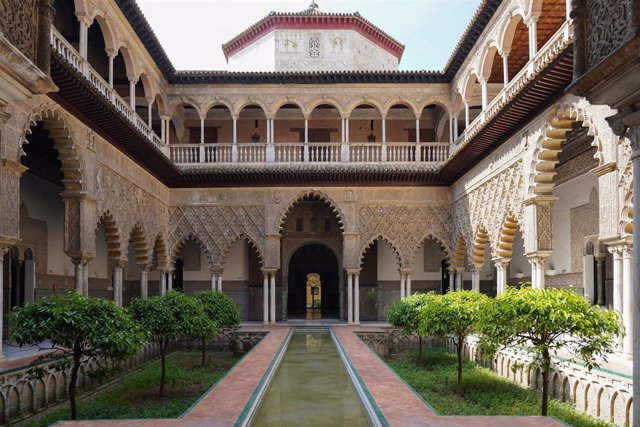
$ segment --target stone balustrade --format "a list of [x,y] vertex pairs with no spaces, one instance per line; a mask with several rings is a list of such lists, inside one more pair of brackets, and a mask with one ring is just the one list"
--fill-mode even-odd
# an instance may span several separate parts
[[382,162],[391,163],[422,163],[439,164],[444,162],[448,158],[450,145],[446,143],[431,142],[413,143],[402,142],[372,143],[277,143],[272,144],[264,143],[247,143],[227,144],[223,143],[207,144],[173,144],[169,145],[171,160],[177,165],[241,163],[245,164],[278,163],[376,163]]

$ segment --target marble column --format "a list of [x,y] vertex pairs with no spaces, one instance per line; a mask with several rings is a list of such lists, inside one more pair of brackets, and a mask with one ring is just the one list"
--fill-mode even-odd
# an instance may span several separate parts
[[169,270],[167,276],[167,290],[169,291],[173,289],[173,275],[174,271]]
[[625,330],[625,336],[623,340],[623,352],[630,357],[633,353],[633,308],[633,272],[632,268],[633,256],[633,250],[629,247],[625,247],[622,253],[623,287],[623,309],[622,313]]
[[268,326],[269,322],[269,274],[267,271],[263,271],[263,324]]
[[508,280],[507,275],[509,262],[502,259],[495,261],[495,264],[497,272],[496,282],[497,286],[497,295],[502,294],[506,289]]
[[121,306],[123,305],[123,277],[124,261],[118,259],[113,265],[113,299],[116,305]]
[[[5,255],[9,252],[10,246],[0,246],[0,314],[3,314],[4,310],[4,259]],[[2,343],[3,337],[3,331],[4,315],[0,315],[0,343]],[[2,351],[2,345],[0,345],[0,359],[4,358]]]
[[221,292],[222,292],[222,282],[223,272],[221,271],[218,272],[217,283],[217,290]]
[[464,283],[463,270],[459,270],[456,274],[454,291],[455,290],[463,290],[464,288]]
[[411,274],[410,272],[406,272],[405,290],[406,294],[405,296],[409,296],[412,294],[411,287]]
[[480,80],[481,87],[482,103],[482,109],[483,113],[486,109],[488,104],[488,93],[487,82],[485,79],[481,79],[483,80]]
[[347,319],[347,324],[349,325],[353,324],[353,273],[347,271],[347,310],[348,314]]
[[447,269],[448,273],[449,283],[449,291],[454,291],[455,289],[455,277],[456,271],[454,267],[450,266]]
[[509,73],[508,60],[509,52],[503,52],[502,56],[503,64],[503,75],[504,87],[508,86],[509,80]]
[[212,291],[217,289],[217,271],[211,271],[210,276],[210,286]]
[[84,286],[83,282],[84,276],[83,272],[82,259],[71,259],[74,266],[74,287],[76,292],[82,294],[84,293]]
[[275,282],[276,277],[276,273],[274,270],[270,275],[270,324],[276,324],[276,280]]
[[140,297],[143,299],[148,297],[148,279],[149,267],[145,265],[141,266],[140,267]]
[[89,261],[88,259],[83,261],[83,269],[82,273],[83,275],[83,293],[85,296],[89,296],[89,265],[90,259]]
[[159,291],[160,295],[164,295],[166,292],[166,288],[167,272],[165,271],[161,271],[160,282],[160,287]]
[[400,296],[401,300],[405,298],[406,294],[406,287],[405,289],[406,283],[406,275],[402,270],[400,273],[401,278],[400,279]]
[[473,266],[468,267],[472,274],[472,291],[479,292],[480,292],[480,271],[482,266],[480,265],[471,265]]
[[360,323],[360,301],[359,278],[359,271],[354,274],[354,311],[353,320],[354,324],[359,325]]
[[605,256],[604,254],[599,254],[595,256],[596,268],[596,279],[597,299],[596,303],[601,306],[605,305],[605,297],[604,299],[605,286],[604,269],[603,271]]
[[129,79],[130,92],[129,94],[130,100],[129,105],[131,109],[135,112],[136,104],[136,85],[138,81],[136,78],[131,76]]

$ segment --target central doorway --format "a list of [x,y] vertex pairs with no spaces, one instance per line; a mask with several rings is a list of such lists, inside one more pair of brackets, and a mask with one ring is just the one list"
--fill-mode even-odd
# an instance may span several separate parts
[[[287,314],[289,318],[333,318],[338,318],[340,313],[339,294],[339,276],[338,261],[333,251],[326,246],[316,243],[310,243],[302,246],[293,253],[288,264],[288,285]],[[314,273],[320,276],[321,290],[321,299],[319,304],[315,303],[316,307],[308,307],[307,289],[308,275]]]

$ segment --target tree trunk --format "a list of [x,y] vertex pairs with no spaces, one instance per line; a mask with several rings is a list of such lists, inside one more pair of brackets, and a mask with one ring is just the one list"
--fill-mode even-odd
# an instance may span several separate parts
[[80,365],[81,355],[80,351],[76,348],[73,355],[73,365],[71,371],[71,375],[68,390],[70,402],[71,414],[71,420],[77,420],[76,390],[77,381],[78,373]]
[[457,396],[461,399],[463,395],[462,382],[462,372],[463,360],[462,358],[463,340],[459,340],[457,343],[457,356],[458,360],[457,379]]
[[160,345],[161,367],[161,375],[160,384],[159,395],[161,398],[164,397],[165,375],[166,368],[165,359],[165,348],[164,344]]
[[422,336],[419,336],[419,349],[418,362],[418,366],[422,367],[423,365],[423,347]]
[[203,368],[205,365],[206,349],[205,351],[206,341],[203,337],[202,342],[202,343],[201,351],[202,349],[201,364]]
[[541,415],[546,416],[548,412],[549,388],[549,378],[550,362],[551,364],[549,349],[543,350],[542,377],[542,406]]

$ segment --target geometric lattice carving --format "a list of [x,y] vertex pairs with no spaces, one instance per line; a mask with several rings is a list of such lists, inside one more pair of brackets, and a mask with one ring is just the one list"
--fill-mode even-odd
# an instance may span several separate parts
[[451,220],[448,206],[443,206],[371,205],[366,205],[359,208],[360,261],[368,247],[380,238],[389,242],[397,255],[400,266],[409,268],[418,249],[427,238],[431,238],[437,241],[445,253],[445,257],[449,255],[448,244],[451,239]]
[[[498,256],[499,240],[504,221],[510,216],[522,225],[523,213],[523,184],[522,161],[521,159],[454,202],[452,211],[455,236],[462,236],[466,242],[474,242],[480,229],[483,227],[488,236],[491,247],[492,258]],[[473,246],[469,244],[466,250],[473,250]],[[473,254],[468,253],[469,258],[473,258]]]
[[175,207],[170,210],[169,219],[170,252],[172,260],[176,257],[176,252],[183,242],[190,238],[196,239],[203,247],[208,256],[212,266],[223,266],[226,254],[237,240],[246,238],[254,245],[260,257],[264,254],[265,236],[264,232],[265,222],[263,207],[259,206],[242,206],[238,207],[224,206],[191,206],[189,207]]

